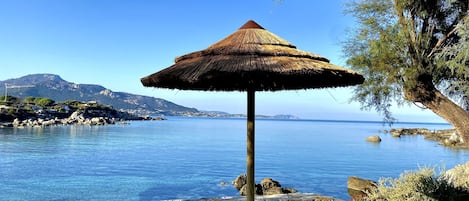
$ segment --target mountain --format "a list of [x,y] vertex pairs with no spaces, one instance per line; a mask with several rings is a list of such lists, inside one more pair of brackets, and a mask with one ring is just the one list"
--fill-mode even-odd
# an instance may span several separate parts
[[187,115],[198,116],[202,114],[197,109],[185,107],[160,98],[138,95],[122,92],[114,92],[102,86],[93,84],[77,84],[63,80],[60,76],[52,74],[32,74],[18,78],[0,81],[0,94],[5,94],[5,86],[8,87],[7,91],[9,96],[14,96],[24,98],[29,96],[38,97],[45,97],[50,98],[58,102],[69,100],[76,100],[84,102],[95,101],[101,104],[110,105],[116,109],[139,115],[151,115],[155,116],[162,115]]

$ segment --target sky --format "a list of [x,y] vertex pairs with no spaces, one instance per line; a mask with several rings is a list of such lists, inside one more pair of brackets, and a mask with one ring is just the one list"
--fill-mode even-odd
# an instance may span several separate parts
[[[82,84],[97,84],[117,92],[124,92],[161,98],[184,106],[210,111],[223,111],[231,113],[246,113],[246,94],[242,92],[207,92],[144,88],[139,79],[174,64],[174,58],[192,52],[204,49],[234,32],[247,21],[252,19],[271,32],[296,45],[298,49],[319,54],[329,59],[334,65],[345,66],[341,45],[347,31],[353,31],[354,19],[344,13],[346,0],[311,1],[305,0],[164,0],[0,0],[0,80],[15,78],[30,74],[41,73],[57,74],[67,81]],[[256,93],[256,113],[265,115],[290,114],[303,118],[320,119],[376,120],[382,119],[375,111],[362,111],[359,103],[351,101],[353,87],[339,88]],[[430,111],[423,111],[415,106],[406,106],[402,108],[393,107],[393,112],[399,121],[416,121],[445,122]]]

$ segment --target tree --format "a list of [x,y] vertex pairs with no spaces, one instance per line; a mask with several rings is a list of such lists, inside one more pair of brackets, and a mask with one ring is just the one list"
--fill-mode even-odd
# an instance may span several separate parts
[[34,103],[35,98],[31,96],[27,96],[29,97],[24,98],[23,102],[28,104],[33,103]]
[[4,105],[6,104],[6,105],[19,103],[20,102],[18,97],[10,96],[0,96],[0,103]]
[[469,19],[468,14],[469,0],[364,0],[349,2],[347,12],[357,18],[357,27],[344,42],[343,50],[347,59],[347,64],[356,70],[364,74],[366,79],[363,85],[355,88],[353,99],[360,101],[364,109],[374,109],[383,115],[386,120],[393,120],[390,108],[393,103],[402,104],[408,102],[413,103],[418,106],[429,109],[453,125],[468,147],[469,145],[469,115],[468,111],[469,95]]
[[41,106],[49,106],[55,103],[55,101],[49,98],[45,98],[41,97],[42,98],[35,98],[34,101],[35,104]]

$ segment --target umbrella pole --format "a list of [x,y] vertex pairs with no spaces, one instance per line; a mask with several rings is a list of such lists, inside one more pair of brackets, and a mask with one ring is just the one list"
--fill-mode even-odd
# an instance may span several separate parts
[[248,90],[247,93],[247,130],[247,201],[254,201],[255,189],[254,167],[255,161],[254,157],[255,149],[254,150],[255,137],[255,90]]

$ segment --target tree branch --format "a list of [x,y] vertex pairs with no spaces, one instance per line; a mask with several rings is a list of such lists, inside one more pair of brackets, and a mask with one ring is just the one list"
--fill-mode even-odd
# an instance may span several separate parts
[[457,26],[454,26],[454,27],[449,33],[445,35],[441,38],[440,38],[435,46],[432,50],[427,57],[428,58],[430,58],[432,55],[443,43],[448,38],[457,30]]

